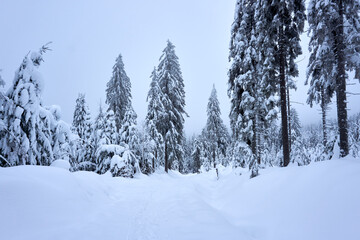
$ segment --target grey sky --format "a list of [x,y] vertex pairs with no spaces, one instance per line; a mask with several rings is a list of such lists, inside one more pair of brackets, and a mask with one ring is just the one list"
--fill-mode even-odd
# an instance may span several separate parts
[[[168,38],[176,47],[184,79],[186,95],[186,110],[190,116],[185,122],[186,134],[199,133],[206,122],[206,105],[214,82],[216,86],[224,120],[228,126],[229,101],[227,94],[228,49],[230,37],[230,29],[234,14],[235,0],[119,0],[107,1],[71,0],[55,1],[1,0],[0,5],[0,29],[1,33],[0,56],[0,67],[8,88],[14,76],[14,72],[20,64],[25,54],[30,50],[35,50],[48,41],[52,41],[52,51],[45,55],[45,63],[40,67],[45,81],[45,88],[43,96],[45,105],[57,104],[61,106],[64,120],[71,123],[76,98],[79,92],[85,93],[92,115],[95,116],[101,98],[104,103],[106,84],[111,77],[112,67],[118,54],[122,53],[126,71],[132,83],[133,106],[138,115],[139,122],[145,118],[147,106],[146,97],[150,82],[150,75],[153,68],[157,63]],[[298,91],[291,94],[293,101],[305,103],[304,105],[293,104],[299,111],[301,121],[306,124],[320,121],[318,107],[311,109],[305,104],[307,87],[303,87],[307,62],[307,38],[304,34],[303,39],[304,56],[299,57],[299,67],[301,73],[298,79]],[[351,113],[359,111],[358,97],[349,98]],[[360,92],[359,84],[355,88],[352,92]]]

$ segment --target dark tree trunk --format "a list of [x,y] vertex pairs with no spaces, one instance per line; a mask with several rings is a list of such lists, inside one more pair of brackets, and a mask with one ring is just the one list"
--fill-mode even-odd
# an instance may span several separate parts
[[348,139],[348,135],[347,112],[346,87],[345,59],[344,47],[344,28],[343,23],[344,7],[343,0],[338,0],[338,12],[340,17],[338,18],[335,34],[335,50],[337,61],[336,91],[337,109],[338,124],[340,139],[340,156],[344,157],[349,154]]
[[261,159],[262,155],[261,154],[263,149],[262,146],[262,135],[261,126],[258,125],[260,124],[259,120],[258,120],[256,133],[257,131],[256,137],[257,139],[256,143],[257,141],[257,159],[259,166],[261,163]]
[[257,149],[258,146],[257,141],[258,139],[257,134],[258,136],[257,121],[256,117],[255,115],[253,122],[253,136],[252,143],[251,147],[253,155],[254,155],[258,165],[259,163],[260,165],[260,159]]
[[283,26],[279,27],[279,71],[280,89],[281,105],[282,131],[283,153],[283,166],[285,167],[289,164],[290,160],[289,148],[288,121],[287,107],[286,86],[286,78],[285,74],[286,62],[284,44],[284,35],[282,27]]
[[327,133],[326,124],[327,104],[325,98],[325,94],[323,88],[321,90],[321,103],[322,119],[322,123],[323,137],[323,141],[324,149],[326,149],[327,145]]
[[164,153],[165,157],[164,155],[165,160],[165,172],[168,173],[168,153],[167,144],[165,140],[165,152],[164,150],[165,154]]
[[289,138],[289,152],[291,152],[291,140],[292,142],[291,133],[291,121],[290,108],[290,104],[289,89],[288,82],[287,85],[287,109],[288,113],[287,111],[288,117],[288,126],[289,130],[288,128]]
[[214,148],[213,150],[213,154],[212,152],[213,158],[213,165],[215,169],[216,167],[216,152]]

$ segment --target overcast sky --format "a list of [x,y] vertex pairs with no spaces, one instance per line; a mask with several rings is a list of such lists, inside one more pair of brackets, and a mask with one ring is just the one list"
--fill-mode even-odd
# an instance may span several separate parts
[[[127,74],[130,78],[132,85],[133,105],[138,117],[139,122],[143,121],[147,109],[146,96],[149,89],[151,70],[156,66],[168,39],[173,42],[182,69],[186,94],[186,110],[190,117],[185,119],[185,129],[187,134],[200,133],[206,122],[206,108],[212,85],[216,85],[224,122],[228,125],[229,101],[227,94],[228,49],[230,38],[230,30],[234,14],[235,0],[115,0],[111,1],[69,0],[56,1],[46,0],[21,1],[17,0],[1,0],[0,5],[0,67],[8,89],[13,79],[14,73],[29,50],[36,50],[45,43],[52,41],[51,50],[44,57],[45,62],[39,67],[45,81],[43,97],[45,105],[59,105],[62,109],[63,119],[71,123],[76,99],[79,93],[85,93],[92,115],[96,115],[100,101],[104,102],[106,85],[111,76],[116,57],[121,53]],[[299,67],[301,74],[297,79],[298,91],[290,93],[293,104],[299,111],[300,119],[303,124],[316,123],[320,121],[319,107],[310,108],[306,103],[306,94],[308,87],[304,85],[308,53],[307,49],[308,39],[304,33],[302,40],[304,55],[299,57]],[[349,101],[350,114],[360,111],[359,96],[350,96]],[[351,87],[351,92],[360,92],[359,83]],[[330,116],[335,117],[335,106]]]

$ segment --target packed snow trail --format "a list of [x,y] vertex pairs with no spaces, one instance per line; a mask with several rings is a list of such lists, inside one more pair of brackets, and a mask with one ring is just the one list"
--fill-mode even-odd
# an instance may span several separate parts
[[138,175],[135,179],[113,178],[108,175],[99,175],[88,172],[79,172],[71,173],[61,169],[52,167],[24,166],[9,168],[0,168],[0,239],[75,239],[116,239],[123,240],[214,239],[265,239],[283,240],[288,239],[360,239],[360,192],[357,188],[360,184],[360,160],[352,159],[344,159],[315,163],[305,167],[271,168],[262,170],[260,176],[250,180],[247,170],[233,170],[229,168],[219,169],[220,179],[216,180],[216,171],[195,175],[184,175],[174,172],[168,174],[156,173],[150,176]]

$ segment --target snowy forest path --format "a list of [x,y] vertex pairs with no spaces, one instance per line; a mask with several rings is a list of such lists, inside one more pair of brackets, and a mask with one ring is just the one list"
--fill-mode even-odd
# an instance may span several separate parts
[[152,240],[159,239],[158,234],[160,232],[159,219],[161,218],[158,211],[157,212],[156,202],[154,199],[154,195],[158,190],[153,191],[149,191],[149,193],[146,192],[142,198],[137,200],[136,202],[139,206],[131,220],[129,222],[129,227],[128,225],[126,240]]
[[[258,239],[262,237],[264,232],[263,227],[259,226],[250,222],[249,219],[242,219],[240,215],[235,218],[234,219],[233,215],[228,213],[229,206],[228,203],[228,194],[232,192],[236,194],[236,189],[241,189],[242,185],[245,183],[247,178],[238,178],[237,176],[236,186],[229,184],[228,178],[236,176],[228,169],[223,169],[219,171],[218,176],[217,175],[215,169],[207,173],[207,181],[204,181],[204,177],[200,177],[194,176],[195,178],[191,180],[194,187],[205,204],[207,205],[215,212],[219,215],[219,217],[229,225],[237,229],[237,231],[242,232],[239,236],[243,236],[239,239]],[[237,175],[242,175],[240,171]]]
[[223,189],[224,182],[218,181],[215,173],[209,173],[207,178],[199,177],[199,175],[190,175],[186,176],[175,173],[169,173],[170,177],[167,175],[159,175],[146,180],[150,182],[145,189],[141,185],[136,192],[142,192],[142,196],[138,196],[134,197],[134,203],[136,210],[132,218],[129,222],[126,239],[203,239],[203,234],[207,232],[212,239],[236,239],[240,236],[244,239],[255,239],[253,233],[239,224],[235,225],[231,220],[221,212],[221,208],[224,204],[219,189]]
[[120,236],[119,239],[129,240],[178,239],[204,239],[204,234],[212,239],[240,239],[254,239],[250,233],[241,226],[233,224],[221,211],[221,206],[223,205],[219,191],[224,183],[216,180],[216,175],[209,173],[206,178],[195,175],[189,175],[185,176],[172,172],[168,175],[162,174],[158,174],[151,177],[143,176],[138,179],[109,179],[112,181],[111,188],[107,189],[106,193],[108,197],[106,201],[102,200],[100,205],[96,204],[93,211],[88,219],[83,222],[82,228],[93,235],[100,237],[100,232],[103,239],[107,239],[115,235]]
[[[141,185],[136,184],[137,179],[121,179],[120,183],[114,179],[108,179],[112,181],[111,188],[106,189],[105,193],[107,198],[94,202],[93,207],[90,211],[86,219],[82,222],[80,230],[87,233],[87,235],[92,236],[88,239],[113,239],[117,235],[117,239],[136,240],[143,240],[164,239],[166,238],[160,238],[157,234],[160,230],[158,219],[164,217],[159,215],[157,203],[156,202],[153,197],[157,190],[153,188],[148,188],[140,184]],[[131,191],[127,186],[132,185]]]
[[[119,178],[82,171],[71,173],[62,169],[41,167],[26,167],[6,169],[6,173],[1,176],[5,179],[13,179],[12,172],[20,172],[16,180],[12,180],[16,187],[3,184],[3,191],[8,192],[2,200],[6,202],[12,202],[16,199],[24,199],[32,205],[30,206],[18,204],[17,216],[13,211],[2,210],[7,218],[0,230],[5,232],[9,226],[21,225],[23,230],[13,237],[5,239],[44,239],[74,240],[83,239],[154,240],[178,240],[221,239],[233,240],[238,239],[255,239],[244,226],[237,224],[223,212],[222,208],[226,203],[221,191],[227,183],[216,179],[216,174],[212,172],[199,174],[182,175],[176,172],[171,171],[167,174],[163,173],[155,173],[150,176],[140,175],[133,179]],[[21,191],[21,195],[16,189],[20,185],[29,186]],[[47,226],[45,229],[38,226]]]

